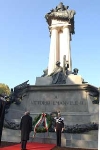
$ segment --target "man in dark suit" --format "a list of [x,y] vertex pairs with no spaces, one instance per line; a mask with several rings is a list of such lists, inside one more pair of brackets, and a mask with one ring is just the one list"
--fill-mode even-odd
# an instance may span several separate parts
[[57,137],[57,146],[61,147],[61,132],[63,132],[64,128],[64,118],[62,118],[60,112],[58,112],[58,116],[56,117],[55,118],[55,130]]
[[25,111],[25,115],[21,118],[20,126],[21,134],[21,150],[26,150],[27,139],[28,141],[29,139],[29,135],[32,130],[32,116],[31,118],[30,113],[28,110],[26,113]]

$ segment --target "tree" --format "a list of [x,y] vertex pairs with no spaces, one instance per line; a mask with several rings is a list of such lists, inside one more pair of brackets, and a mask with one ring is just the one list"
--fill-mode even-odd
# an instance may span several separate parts
[[10,90],[9,86],[3,83],[0,83],[0,94],[4,94],[8,96],[10,94]]

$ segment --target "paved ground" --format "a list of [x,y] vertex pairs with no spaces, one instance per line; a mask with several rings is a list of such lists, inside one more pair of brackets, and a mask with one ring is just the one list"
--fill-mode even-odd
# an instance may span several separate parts
[[56,147],[51,150],[98,150],[96,149],[88,149],[76,148],[72,148],[60,147]]
[[7,142],[1,142],[0,148],[3,147],[14,145],[17,143]]
[[[76,148],[72,148],[60,147],[56,147],[51,150],[99,150],[97,149],[88,149]],[[15,144],[17,143],[7,142],[1,142],[1,144],[0,148],[3,147],[10,146]]]

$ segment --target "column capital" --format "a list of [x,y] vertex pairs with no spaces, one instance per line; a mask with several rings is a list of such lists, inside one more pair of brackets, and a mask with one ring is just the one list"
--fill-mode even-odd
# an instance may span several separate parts
[[58,28],[70,26],[72,24],[66,23],[57,23],[59,24],[54,24],[48,27],[51,28]]
[[58,27],[54,26],[49,26],[49,30],[53,30],[54,29],[58,30]]
[[63,29],[66,28],[70,28],[68,27],[72,25],[70,24],[66,24],[68,25],[64,25],[63,28]]

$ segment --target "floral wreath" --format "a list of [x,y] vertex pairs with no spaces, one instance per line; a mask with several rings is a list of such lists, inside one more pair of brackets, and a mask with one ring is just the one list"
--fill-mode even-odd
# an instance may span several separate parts
[[[43,113],[41,114],[40,114],[34,118],[33,124],[34,128],[34,133],[33,137],[35,137],[36,133],[48,132],[48,130],[50,127],[52,123],[51,116],[49,114]],[[42,127],[38,125],[40,125],[43,120],[44,126]]]

